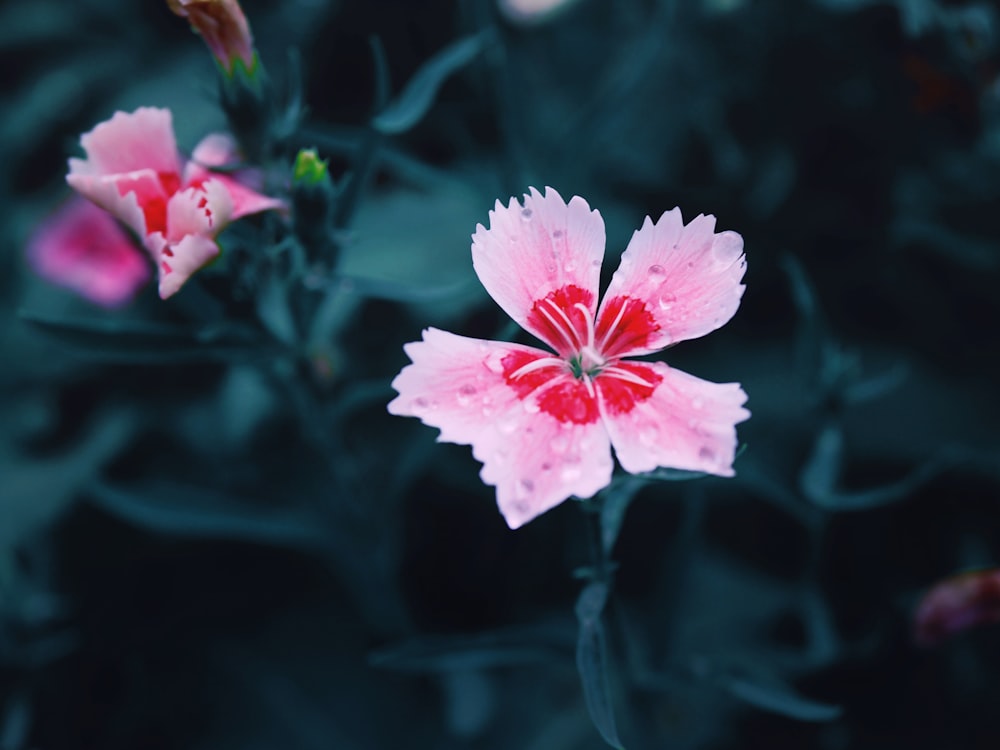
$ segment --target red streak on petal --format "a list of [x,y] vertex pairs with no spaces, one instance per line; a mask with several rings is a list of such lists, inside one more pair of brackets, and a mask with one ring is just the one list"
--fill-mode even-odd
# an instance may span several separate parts
[[[602,354],[609,359],[644,347],[653,333],[661,329],[654,317],[643,301],[623,294],[608,301],[596,325],[595,338]],[[613,324],[614,330],[609,330]]]
[[506,383],[514,389],[520,399],[524,399],[537,388],[550,381],[557,372],[554,368],[545,368],[532,371],[515,378],[512,376],[521,368],[530,363],[547,356],[541,353],[537,354],[521,351],[512,351],[502,359],[503,376]]
[[[515,351],[508,354],[502,361],[504,380],[515,392],[520,399],[525,399],[537,389],[543,386],[547,386],[538,397],[538,404],[541,411],[564,423],[587,424],[595,422],[600,416],[596,400],[590,393],[582,380],[572,378],[564,369],[553,366],[531,371],[517,377],[513,377],[517,371],[530,363],[549,356],[541,353],[537,354],[527,352]],[[552,385],[553,378],[563,381]]]
[[181,183],[179,175],[175,173],[166,172],[157,173],[160,181],[168,197],[173,195],[180,189]]
[[561,422],[568,422],[578,424],[590,424],[598,420],[600,416],[596,399],[591,395],[583,381],[567,377],[563,382],[545,390],[540,396],[538,401],[541,411],[548,413]]
[[[552,291],[542,299],[535,301],[526,319],[530,328],[539,334],[561,354],[566,355],[575,353],[587,343],[588,317],[575,305],[582,304],[586,309],[590,310],[594,298],[593,293],[571,284]],[[569,326],[563,316],[569,319]]]
[[169,245],[165,245],[163,249],[163,254],[168,257],[173,257],[174,253],[172,249]]
[[624,380],[607,373],[599,374],[595,380],[595,385],[600,392],[604,404],[610,414],[615,415],[627,413],[633,409],[636,404],[646,400],[653,394],[657,385],[663,380],[662,376],[650,367],[640,363],[628,362],[619,362],[614,364],[617,369],[624,370],[650,384],[647,386]]
[[164,261],[162,262],[161,263],[161,268],[164,274],[168,274],[172,272],[172,268]]

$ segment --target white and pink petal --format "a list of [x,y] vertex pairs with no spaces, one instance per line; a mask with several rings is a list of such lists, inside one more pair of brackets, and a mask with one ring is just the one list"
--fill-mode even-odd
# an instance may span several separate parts
[[594,414],[570,411],[570,405],[560,406],[559,395],[569,384],[562,363],[543,351],[520,345],[466,338],[432,328],[424,331],[423,340],[404,347],[413,363],[404,368],[392,384],[399,394],[387,407],[392,414],[418,417],[426,424],[441,429],[440,441],[471,445],[475,457],[483,463],[482,481],[497,487],[497,503],[509,526],[516,528],[572,496],[588,498],[609,483],[613,466],[607,434],[594,405]]
[[189,235],[200,235],[213,238],[231,221],[233,212],[233,202],[225,185],[217,179],[209,179],[200,185],[179,191],[172,196],[167,205],[167,224],[166,239],[171,242],[178,242]]
[[112,175],[146,169],[179,177],[180,161],[173,129],[171,112],[166,109],[143,107],[131,113],[117,112],[108,120],[99,124],[80,138],[88,159],[79,162],[77,169],[82,172],[97,175]]
[[213,238],[197,234],[189,234],[176,243],[168,242],[159,232],[146,237],[145,243],[156,264],[158,271],[158,290],[160,298],[165,300],[174,295],[193,274],[214,260],[220,253],[219,247]]
[[715,234],[715,217],[700,215],[685,226],[678,208],[665,212],[655,224],[648,216],[642,227],[633,234],[603,300],[597,323],[597,342],[605,341],[604,352],[609,357],[637,355],[656,351],[679,341],[700,337],[722,326],[735,314],[745,288],[741,282],[745,269],[742,237],[731,230]]
[[627,362],[616,366],[627,373],[617,378],[605,371],[597,379],[601,410],[618,462],[629,473],[648,472],[660,467],[699,471],[722,476],[734,476],[733,463],[737,442],[735,425],[751,416],[744,407],[746,395],[738,383],[719,384],[706,381],[661,363]]
[[[489,215],[489,229],[479,224],[473,237],[472,252],[474,269],[488,292],[504,311],[524,328],[561,352],[566,350],[565,337],[550,329],[546,315],[559,315],[550,309],[540,314],[537,305],[551,295],[562,294],[573,301],[565,312],[570,319],[567,323],[578,336],[586,336],[585,319],[595,313],[605,242],[604,222],[598,211],[592,210],[584,199],[576,195],[567,204],[556,190],[547,186],[544,195],[532,187],[520,203],[513,197],[505,208],[499,201]],[[578,313],[578,304],[587,311],[587,316]],[[557,319],[556,328],[563,325],[562,317]]]

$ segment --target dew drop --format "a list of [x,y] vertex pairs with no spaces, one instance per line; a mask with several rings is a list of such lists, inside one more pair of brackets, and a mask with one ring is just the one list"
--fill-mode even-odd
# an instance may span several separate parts
[[666,277],[666,272],[662,265],[655,264],[648,267],[648,273],[650,280],[659,283],[663,281]]
[[462,406],[467,406],[470,402],[472,398],[477,392],[476,387],[470,384],[465,384],[458,389],[457,396],[458,403]]
[[528,208],[524,208],[521,212],[521,216],[522,220],[526,221],[530,221],[532,217],[532,210]]
[[497,423],[497,427],[502,434],[509,435],[513,434],[517,430],[518,424],[517,420],[509,415],[507,415],[499,420]]
[[711,447],[707,446],[702,446],[699,450],[698,457],[702,460],[714,463],[716,460],[716,455],[714,451]]
[[551,448],[555,453],[560,454],[565,453],[569,446],[569,441],[565,436],[557,435],[550,443]]
[[578,465],[565,465],[561,470],[560,475],[561,481],[568,482],[574,481],[580,478],[582,474],[582,471]]
[[591,266],[595,268],[600,268],[602,264],[602,260],[600,259],[593,259],[595,260],[591,261]]
[[658,439],[660,430],[655,424],[651,424],[642,428],[639,433],[640,442],[647,446],[655,443]]
[[671,309],[676,302],[676,295],[669,293],[665,293],[659,297],[658,304],[661,310],[666,311]]
[[540,406],[537,400],[533,398],[528,398],[523,403],[523,408],[525,412],[532,414],[538,413],[540,410]]
[[555,238],[559,238],[563,236],[563,232],[564,231],[557,229],[552,232],[552,237]]
[[502,374],[504,371],[503,360],[506,354],[502,351],[494,350],[483,360],[485,366],[492,372],[496,374]]
[[528,479],[520,479],[515,486],[515,494],[520,499],[524,499],[531,495],[534,491],[534,484],[532,480]]
[[540,470],[545,473],[550,472],[553,468],[551,462],[545,462],[540,465]]
[[430,409],[432,407],[432,403],[427,399],[423,397],[418,397],[412,401],[411,406],[414,411],[421,411]]
[[691,405],[694,409],[699,410],[703,408],[704,404],[703,400],[700,398],[695,398],[691,401]]
[[743,246],[743,241],[739,234],[731,231],[725,231],[720,233],[715,237],[712,248],[712,251],[715,261],[720,265],[730,266],[742,254]]

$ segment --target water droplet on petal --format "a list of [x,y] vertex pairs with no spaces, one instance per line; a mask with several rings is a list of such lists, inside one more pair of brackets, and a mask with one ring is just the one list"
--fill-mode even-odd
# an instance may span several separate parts
[[493,350],[483,361],[485,366],[492,372],[496,374],[502,374],[504,371],[503,360],[505,357],[505,353],[500,350]]
[[540,465],[540,470],[545,473],[550,472],[553,468],[551,463],[545,462]]
[[531,398],[527,398],[523,403],[523,408],[525,412],[532,414],[538,413],[540,410],[540,406],[537,399]]
[[660,429],[654,424],[650,424],[645,426],[640,430],[639,435],[640,442],[648,446],[653,444],[658,440]]
[[520,479],[515,486],[515,494],[518,499],[524,499],[531,495],[534,491],[534,484],[532,480],[528,479]]
[[471,399],[477,392],[476,387],[470,384],[465,384],[458,389],[457,398],[459,405],[466,406],[470,403]]
[[670,293],[665,293],[660,296],[658,300],[658,305],[662,311],[666,311],[670,310],[676,302],[677,300],[675,295]]
[[715,452],[710,446],[703,446],[699,449],[698,458],[704,461],[713,463],[717,460]]
[[743,241],[740,235],[735,232],[729,231],[724,231],[715,236],[712,247],[712,253],[716,262],[720,265],[729,266],[742,254],[743,248]]
[[563,231],[558,229],[557,229],[552,232],[553,239],[554,238],[559,238],[563,236]]
[[694,409],[699,410],[703,408],[704,404],[703,399],[695,397],[691,402],[691,405]]
[[560,472],[560,477],[563,482],[570,482],[579,479],[582,474],[582,471],[578,465],[565,465]]
[[666,277],[666,272],[662,265],[657,264],[649,266],[648,271],[649,279],[654,282],[661,283]]
[[564,436],[558,435],[551,441],[550,446],[553,451],[558,454],[565,453],[569,446],[569,440]]
[[521,212],[521,216],[522,220],[526,221],[530,221],[532,217],[532,210],[528,208],[523,208]]
[[591,265],[596,268],[599,268],[602,264],[602,260],[600,259],[596,259],[592,261],[591,260]]
[[518,420],[510,415],[506,415],[497,421],[497,427],[502,434],[509,435],[513,434],[517,430],[518,424]]

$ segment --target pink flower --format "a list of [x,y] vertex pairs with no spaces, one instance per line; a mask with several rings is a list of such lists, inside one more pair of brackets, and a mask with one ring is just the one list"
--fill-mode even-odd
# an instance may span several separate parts
[[230,221],[246,215],[282,206],[281,202],[255,192],[232,177],[210,171],[235,159],[235,144],[226,136],[216,134],[206,137],[195,150],[193,160],[182,166],[177,149],[170,112],[164,109],[140,108],[131,114],[119,112],[81,137],[81,144],[87,156],[86,160],[70,159],[67,182],[80,193],[115,216],[137,233],[152,256],[159,273],[159,293],[163,300],[176,293],[191,275],[216,257],[220,251],[215,238]]
[[66,202],[33,233],[27,245],[27,259],[37,273],[52,282],[72,289],[92,302],[111,308],[125,305],[150,278],[149,264],[128,235],[109,214],[82,198],[74,197]]
[[683,340],[700,337],[726,323],[739,307],[745,264],[742,238],[734,232],[714,233],[715,217],[701,215],[684,227],[679,209],[664,213],[656,224],[648,218],[632,238],[598,310],[597,299],[605,239],[603,219],[580,196],[567,203],[550,187],[543,196],[533,187],[520,206],[514,198],[506,208],[498,200],[487,230],[480,224],[472,238],[473,268],[491,297],[520,325],[554,349],[556,354],[525,345],[467,338],[431,328],[404,349],[412,361],[392,382],[399,395],[387,407],[392,414],[415,417],[441,430],[439,441],[469,444],[482,464],[481,479],[497,488],[498,505],[510,528],[516,528],[572,496],[588,498],[610,483],[612,472],[611,445],[623,469],[634,474],[665,466],[731,476],[736,443],[735,424],[749,417],[740,385],[710,383],[660,363],[622,359],[651,353]]
[[1000,622],[1000,569],[987,569],[963,573],[938,583],[924,596],[917,609],[915,620],[916,627],[915,640],[921,646],[932,646],[957,633],[981,625]]
[[249,24],[237,0],[167,0],[169,6],[174,13],[188,19],[193,29],[200,34],[215,57],[227,74],[232,75],[237,60],[241,61],[248,73],[254,71],[256,60]]

